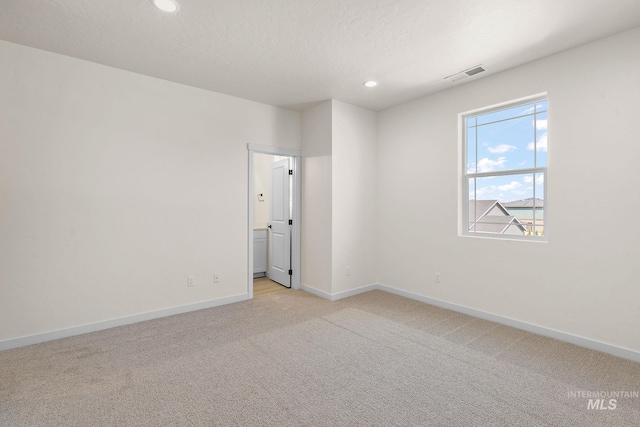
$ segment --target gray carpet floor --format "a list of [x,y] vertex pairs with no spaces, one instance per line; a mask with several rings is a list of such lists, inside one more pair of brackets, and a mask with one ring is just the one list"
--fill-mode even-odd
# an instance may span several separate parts
[[374,291],[332,303],[301,291],[284,290],[248,301],[0,352],[0,426],[635,426],[640,425],[640,397],[616,398],[616,409],[588,409],[588,398],[574,394],[579,391],[602,392],[640,392],[640,364],[382,292]]

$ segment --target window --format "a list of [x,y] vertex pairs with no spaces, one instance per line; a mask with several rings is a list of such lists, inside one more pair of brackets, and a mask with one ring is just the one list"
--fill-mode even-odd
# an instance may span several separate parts
[[516,102],[497,108],[491,108],[462,116],[464,163],[463,189],[463,235],[540,240],[545,240],[546,211],[545,206],[547,167],[547,100],[541,96],[526,101]]

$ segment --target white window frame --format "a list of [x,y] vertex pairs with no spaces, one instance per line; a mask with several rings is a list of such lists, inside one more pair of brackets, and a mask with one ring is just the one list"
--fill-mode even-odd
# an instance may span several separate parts
[[[549,102],[547,92],[533,96],[505,102],[495,105],[474,110],[459,114],[459,120],[461,163],[461,195],[460,226],[459,235],[464,237],[483,238],[537,242],[548,242],[548,225],[547,216],[548,206],[547,195],[549,155],[547,151],[547,167],[537,167],[536,162],[537,152],[534,148],[534,168],[502,170],[498,171],[469,173],[467,169],[468,162],[467,119],[473,117],[479,116],[528,104],[534,104],[541,101],[547,101],[547,117],[549,117]],[[543,222],[544,226],[544,234],[540,236],[530,235],[514,235],[483,232],[470,232],[469,227],[469,178],[477,178],[525,174],[544,174],[543,190],[544,194]],[[533,189],[533,198],[536,199],[535,183]],[[533,117],[535,121],[535,110]],[[476,146],[476,157],[478,151]]]

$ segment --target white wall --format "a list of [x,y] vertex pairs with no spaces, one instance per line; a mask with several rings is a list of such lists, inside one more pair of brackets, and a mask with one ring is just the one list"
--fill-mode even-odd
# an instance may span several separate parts
[[[330,295],[369,283],[372,270],[382,284],[640,352],[640,341],[634,327],[640,319],[636,236],[640,236],[640,225],[632,220],[640,205],[633,173],[640,154],[634,123],[639,114],[640,28],[376,114],[335,101],[328,101],[302,114],[163,81],[0,41],[0,341],[7,339],[246,293],[247,142],[303,150],[303,226],[302,283]],[[458,237],[458,113],[546,91],[550,102],[547,244]],[[369,149],[376,115],[378,123],[378,151]],[[365,251],[376,246],[373,270]],[[186,288],[186,275],[196,276],[196,287]],[[221,273],[221,284],[212,285],[212,273]],[[441,272],[442,284],[434,284],[433,272]],[[351,279],[344,275],[347,264],[353,267]],[[375,182],[378,190],[370,197],[370,182]],[[366,168],[373,158],[378,167]]]
[[[332,293],[339,293],[376,283],[375,245],[376,228],[375,216],[376,198],[376,154],[377,114],[372,111],[333,100],[332,105],[332,275]],[[346,275],[350,266],[350,276]]]
[[302,230],[301,255],[302,261],[301,284],[331,295],[332,265],[332,112],[332,101],[326,101],[302,113],[303,130],[302,147],[302,200],[301,204],[302,216]]
[[[300,113],[201,90],[5,42],[0,44],[0,341],[100,321],[247,293],[247,143],[300,149],[301,119]],[[187,275],[195,276],[196,286],[186,287]],[[220,273],[221,283],[213,285],[212,274]]]
[[[334,100],[329,100],[303,113],[303,121],[302,262],[302,285],[311,290],[316,290],[326,297],[375,283],[375,219],[376,113],[371,111]],[[347,276],[348,266],[351,272]]]
[[[387,110],[379,114],[378,189],[378,276],[380,282],[405,291],[442,300],[640,352],[640,336],[636,327],[640,321],[639,251],[640,223],[634,219],[640,208],[636,173],[640,151],[637,122],[640,112],[640,28]],[[547,91],[549,102],[549,147],[547,244],[458,237],[459,164],[458,113]],[[441,272],[442,284],[433,283],[435,271]]]

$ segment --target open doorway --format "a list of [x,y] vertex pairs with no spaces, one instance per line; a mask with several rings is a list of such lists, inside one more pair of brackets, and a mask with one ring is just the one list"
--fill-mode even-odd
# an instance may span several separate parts
[[249,144],[249,174],[248,199],[249,203],[248,240],[248,298],[254,298],[254,278],[261,294],[264,287],[271,288],[277,283],[282,287],[299,289],[300,281],[300,151]]
[[292,167],[293,159],[287,156],[277,156],[260,153],[254,153],[254,234],[254,265],[253,269],[254,279],[266,276],[271,280],[287,288],[291,288],[291,248],[293,209],[292,187],[293,175]]

